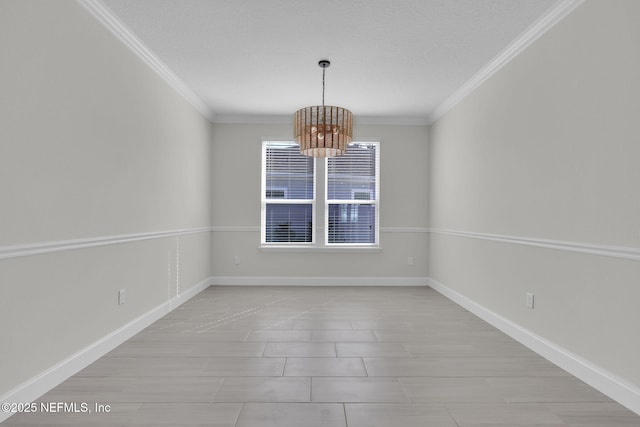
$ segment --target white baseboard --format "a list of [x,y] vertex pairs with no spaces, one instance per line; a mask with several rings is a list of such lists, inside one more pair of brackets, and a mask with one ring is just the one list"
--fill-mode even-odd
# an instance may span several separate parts
[[640,415],[640,388],[631,384],[602,368],[562,347],[555,344],[527,329],[469,299],[469,298],[433,279],[429,278],[428,282],[430,287],[471,312],[537,353],[624,406]]
[[428,286],[428,279],[425,277],[291,277],[269,276],[218,276],[212,278],[212,285],[256,286]]
[[[36,376],[9,391],[0,397],[0,402],[31,402],[37,399],[73,375],[80,371],[147,327],[211,285],[211,278],[207,278],[179,295],[147,312],[123,326],[75,353]],[[0,423],[14,414],[0,411]]]

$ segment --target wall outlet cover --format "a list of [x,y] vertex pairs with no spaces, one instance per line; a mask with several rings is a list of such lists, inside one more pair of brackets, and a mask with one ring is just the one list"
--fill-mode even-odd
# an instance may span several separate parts
[[527,292],[526,295],[526,306],[532,309],[534,308],[534,294],[531,292]]

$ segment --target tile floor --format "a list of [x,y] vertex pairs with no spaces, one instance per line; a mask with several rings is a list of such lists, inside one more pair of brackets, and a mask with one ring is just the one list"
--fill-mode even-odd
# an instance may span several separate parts
[[[545,360],[429,288],[385,287],[211,287],[42,397],[39,402],[87,402],[92,413],[17,414],[2,424],[9,426],[87,426],[346,427],[566,426],[581,427],[640,426],[639,417]],[[95,404],[110,405],[110,412],[96,413]]]

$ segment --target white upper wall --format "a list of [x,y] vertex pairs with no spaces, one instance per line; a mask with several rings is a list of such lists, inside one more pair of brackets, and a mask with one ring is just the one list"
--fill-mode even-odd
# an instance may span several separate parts
[[[640,199],[637,186],[640,182],[638,122],[640,91],[640,2],[633,0],[600,1],[587,0],[431,126],[430,227],[436,231],[430,238],[430,276],[480,305],[592,364],[610,377],[635,386],[636,411],[640,408],[640,342],[637,337],[640,266]],[[561,241],[564,250],[529,245],[528,239]],[[535,310],[525,307],[525,292],[535,292]],[[509,237],[510,243],[487,239],[483,233]],[[467,232],[466,236],[437,233],[448,230]],[[629,247],[629,251],[607,249],[612,246]]]
[[638,111],[640,63],[640,27],[634,24],[640,15],[640,2],[615,0],[610,2],[588,1],[503,68],[433,126],[434,149],[431,227],[635,247],[640,247],[640,198],[634,197],[640,180],[638,130]]
[[74,1],[47,2],[27,0],[1,2],[0,7],[0,51],[2,55],[2,98],[0,102],[0,145],[0,192],[2,203],[0,214],[0,246],[15,244],[206,226],[210,224],[209,157],[211,124],[87,12]]
[[[201,114],[75,1],[8,0],[0,2],[0,285],[0,325],[17,325],[0,329],[0,396],[12,397],[1,400],[22,401],[10,392],[52,385],[50,378],[61,375],[55,365],[76,354],[86,356],[85,349],[127,324],[210,277],[210,222],[211,190],[210,177],[211,125]],[[90,243],[105,237],[187,229],[205,227],[202,233],[174,236],[55,251],[76,238]],[[15,246],[25,244],[43,253],[17,257]],[[127,304],[117,305],[118,290],[126,289]]]

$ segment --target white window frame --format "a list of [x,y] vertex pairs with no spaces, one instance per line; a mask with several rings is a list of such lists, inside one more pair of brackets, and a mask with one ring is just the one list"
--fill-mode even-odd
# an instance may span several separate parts
[[[262,140],[261,161],[262,168],[261,175],[261,214],[260,237],[260,248],[267,250],[300,251],[353,251],[378,251],[382,249],[380,243],[380,169],[381,145],[379,140],[372,139],[353,141],[352,144],[372,144],[376,146],[375,172],[376,179],[374,192],[377,197],[373,200],[363,200],[359,199],[345,200],[331,200],[327,199],[328,191],[328,159],[314,158],[313,181],[313,197],[311,201],[303,199],[266,199],[266,155],[267,145],[274,142],[293,143],[293,140],[272,138]],[[375,205],[375,215],[374,220],[375,224],[374,243],[329,243],[329,202],[334,203]],[[312,214],[312,235],[311,242],[266,242],[266,204],[278,204],[311,204]],[[319,171],[322,175],[323,186],[319,189],[318,178]],[[325,218],[321,228],[318,218]],[[324,198],[323,203],[317,203],[318,197]],[[324,163],[324,168],[319,170],[320,162]],[[370,190],[355,190],[365,192],[373,192]],[[281,188],[269,187],[277,190]],[[316,237],[322,235],[320,239]]]
[[[266,194],[267,187],[266,183],[267,161],[267,146],[272,143],[285,143],[289,144],[294,142],[287,140],[282,140],[266,139],[262,141],[261,154],[261,224],[260,228],[261,240],[261,247],[277,247],[281,248],[294,247],[313,247],[316,245],[317,223],[316,201],[317,197],[317,165],[314,161],[313,174],[313,199],[267,199]],[[266,219],[267,204],[292,204],[311,205],[312,219],[312,223],[311,242],[266,242],[266,235],[267,228]],[[269,186],[270,189],[283,189],[281,188]],[[286,188],[285,190],[285,198],[286,196]]]
[[[329,158],[324,158],[324,244],[326,247],[347,248],[356,248],[360,247],[373,248],[379,247],[380,243],[379,237],[380,197],[380,141],[363,141],[353,141],[352,144],[370,144],[376,146],[375,169],[375,186],[373,191],[376,196],[373,200],[365,200],[352,198],[351,200],[344,200],[328,199],[328,186],[329,182],[328,175],[328,168]],[[348,204],[355,205],[360,204],[375,205],[374,228],[374,242],[370,243],[329,243],[329,204]],[[359,191],[367,192],[371,195],[371,190],[361,190]],[[358,191],[352,189],[352,196]]]

